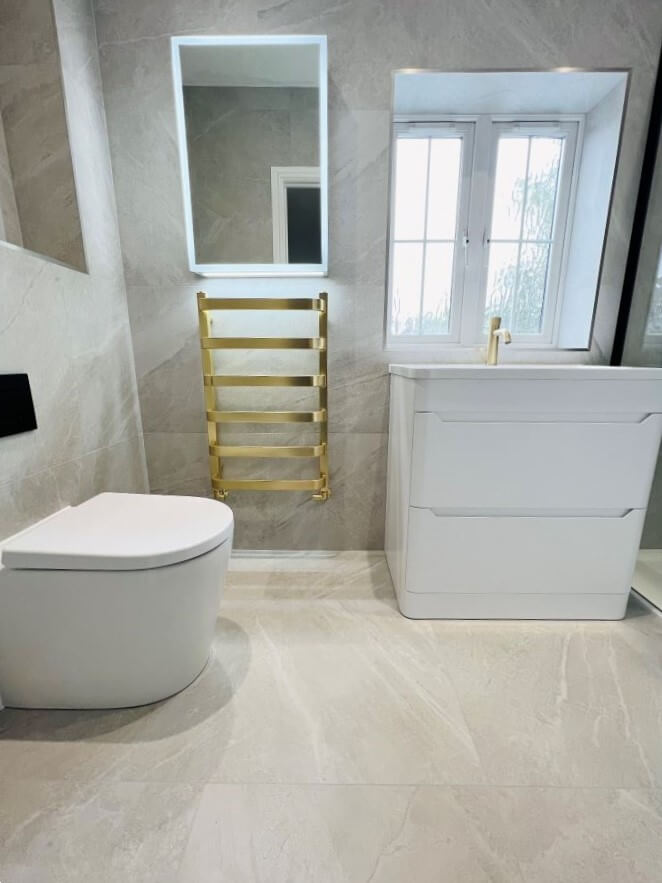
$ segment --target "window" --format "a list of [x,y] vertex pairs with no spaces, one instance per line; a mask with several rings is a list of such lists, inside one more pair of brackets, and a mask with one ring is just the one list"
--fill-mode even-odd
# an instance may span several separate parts
[[420,337],[457,337],[459,321],[456,292],[462,289],[464,278],[464,254],[469,198],[469,167],[467,157],[471,158],[472,126],[440,125],[432,128],[414,125],[400,129],[395,144],[395,167],[391,278],[392,282],[391,319],[393,336],[416,335]]
[[580,120],[503,120],[484,115],[461,121],[394,123],[394,133],[389,282],[388,343],[446,343],[474,345],[483,340],[490,316],[499,315],[521,343],[552,345],[557,334],[565,245],[570,225],[570,211]]

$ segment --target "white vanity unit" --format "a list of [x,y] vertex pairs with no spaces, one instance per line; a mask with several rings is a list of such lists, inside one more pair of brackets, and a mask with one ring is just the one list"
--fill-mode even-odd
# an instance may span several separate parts
[[386,554],[402,614],[415,618],[620,619],[624,614],[662,433],[662,369],[565,366],[401,365],[390,365],[391,383],[386,531]]

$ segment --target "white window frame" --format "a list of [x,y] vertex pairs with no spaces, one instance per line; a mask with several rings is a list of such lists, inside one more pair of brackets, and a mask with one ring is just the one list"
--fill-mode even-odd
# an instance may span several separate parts
[[289,249],[287,207],[287,190],[292,187],[301,188],[315,188],[320,189],[320,167],[302,167],[271,167],[271,191],[272,213],[273,249],[274,264],[289,264]]
[[[501,133],[510,129],[537,134],[563,134],[565,140],[560,182],[552,235],[554,243],[550,256],[542,332],[534,335],[515,334],[513,345],[524,348],[556,348],[559,334],[566,263],[571,233],[583,134],[584,117],[580,114],[484,114],[461,116],[420,115],[394,115],[391,151],[391,179],[389,217],[388,289],[385,340],[386,349],[432,348],[452,344],[462,347],[474,347],[485,342],[483,320],[485,305],[489,244],[498,138]],[[395,199],[395,166],[396,140],[400,132],[418,125],[422,130],[463,125],[472,127],[471,162],[465,162],[468,154],[463,151],[462,179],[468,176],[469,207],[464,234],[466,238],[466,266],[461,288],[454,285],[452,306],[459,314],[459,320],[449,335],[392,335],[391,328],[392,272]],[[557,226],[563,218],[564,228],[561,232]],[[458,227],[462,220],[458,210]],[[461,251],[456,247],[456,260]]]
[[[490,160],[488,210],[483,238],[483,250],[480,287],[482,297],[474,332],[474,343],[483,340],[485,335],[482,322],[487,294],[487,275],[491,241],[489,234],[492,218],[497,154],[499,138],[504,134],[512,133],[537,136],[563,137],[564,141],[552,230],[550,255],[547,274],[546,295],[543,310],[541,333],[528,335],[516,333],[518,344],[553,345],[558,335],[558,327],[563,296],[562,285],[564,262],[572,226],[571,198],[575,179],[575,168],[579,124],[577,120],[559,119],[545,121],[520,119],[514,120],[500,120],[493,118],[491,122],[490,145]],[[558,230],[559,223],[563,223],[563,229]]]
[[[461,329],[462,301],[467,263],[466,257],[470,203],[471,176],[473,163],[475,125],[472,121],[450,120],[432,123],[414,120],[401,123],[396,122],[393,129],[393,141],[391,155],[391,195],[389,211],[389,236],[387,320],[387,346],[398,347],[407,346],[411,343],[418,345],[436,345],[441,342],[459,344]],[[391,320],[393,301],[393,262],[396,242],[421,242],[423,246],[423,270],[424,274],[426,244],[442,240],[427,239],[427,189],[423,238],[414,240],[396,240],[394,235],[395,227],[395,185],[397,150],[397,140],[408,138],[462,138],[455,236],[449,332],[441,335],[392,335],[391,330]],[[421,277],[421,304],[424,290],[424,275]]]

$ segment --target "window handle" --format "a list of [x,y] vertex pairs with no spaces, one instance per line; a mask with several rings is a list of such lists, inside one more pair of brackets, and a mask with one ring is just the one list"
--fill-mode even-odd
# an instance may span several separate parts
[[465,268],[468,267],[469,261],[469,246],[470,242],[468,232],[465,232],[462,238],[462,243],[464,250],[464,264]]

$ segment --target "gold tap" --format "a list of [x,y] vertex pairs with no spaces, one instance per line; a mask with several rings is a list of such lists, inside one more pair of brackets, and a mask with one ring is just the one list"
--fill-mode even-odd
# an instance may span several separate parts
[[498,356],[499,340],[502,339],[505,345],[512,343],[512,337],[509,330],[501,328],[501,316],[496,316],[491,318],[489,323],[487,357],[486,364],[490,366],[496,366],[498,362]]

